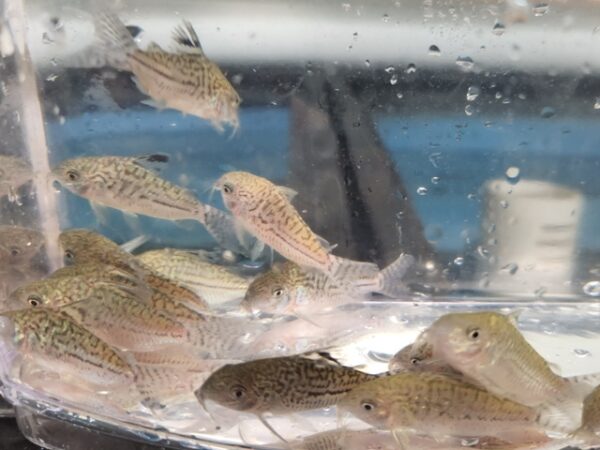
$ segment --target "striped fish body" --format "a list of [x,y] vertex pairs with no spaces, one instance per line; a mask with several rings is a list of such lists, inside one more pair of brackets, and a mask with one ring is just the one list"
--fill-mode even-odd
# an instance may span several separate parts
[[82,157],[64,161],[52,171],[53,176],[66,188],[96,204],[126,211],[132,213],[170,220],[194,219],[204,223],[204,206],[191,192],[160,177],[154,172],[142,166],[139,158],[110,156]]

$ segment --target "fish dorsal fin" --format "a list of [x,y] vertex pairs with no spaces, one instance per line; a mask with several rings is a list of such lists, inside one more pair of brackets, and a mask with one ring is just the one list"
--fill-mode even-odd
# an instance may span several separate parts
[[189,21],[183,20],[182,25],[176,26],[173,32],[173,38],[178,45],[180,50],[190,53],[194,53],[205,56],[199,39],[193,27]]
[[295,190],[291,188],[284,186],[277,186],[278,191],[287,198],[290,202],[297,196],[298,192]]
[[340,362],[327,351],[316,351],[304,353],[300,356],[305,359],[312,360],[327,365],[339,367],[344,367]]
[[162,164],[165,164],[169,162],[169,156],[164,154],[160,154],[152,154],[136,156],[131,159],[133,163],[142,167],[149,170],[153,170],[159,173]]
[[513,326],[517,327],[518,325],[518,321],[520,317],[524,310],[524,308],[519,308],[507,314],[507,317]]

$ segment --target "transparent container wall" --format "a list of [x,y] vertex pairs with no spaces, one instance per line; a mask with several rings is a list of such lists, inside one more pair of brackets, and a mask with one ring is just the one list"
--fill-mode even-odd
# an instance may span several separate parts
[[[213,249],[215,242],[200,223],[162,220],[141,215],[134,218],[116,209],[98,209],[87,199],[49,184],[49,170],[65,159],[87,156],[168,155],[159,176],[189,189],[203,201],[225,210],[220,195],[211,195],[211,187],[224,172],[246,170],[299,192],[293,204],[314,231],[335,246],[335,255],[385,266],[405,251],[418,261],[406,277],[408,301],[375,303],[332,313],[315,325],[304,325],[281,338],[288,353],[331,344],[331,336],[339,336],[340,359],[374,372],[386,370],[386,360],[443,312],[522,307],[520,326],[542,355],[561,366],[563,375],[600,371],[597,324],[600,289],[600,177],[600,126],[600,9],[594,1],[349,1],[331,2],[309,1],[121,1],[107,2],[47,0],[3,0],[4,16],[0,29],[1,72],[0,157],[9,157],[0,172],[0,280],[3,296],[62,265],[56,240],[61,230],[86,227],[121,243],[143,235],[149,240],[136,252],[155,248]],[[221,133],[206,119],[149,104],[131,74],[106,57],[94,31],[94,18],[112,10],[127,26],[140,50],[154,43],[174,52],[173,30],[184,18],[194,25],[206,55],[220,67],[242,99],[237,132],[228,126]],[[156,418],[102,415],[96,410],[48,396],[12,380],[14,375],[3,367],[3,391],[11,401],[32,409],[19,417],[22,429],[34,442],[51,441],[47,428],[66,420],[124,437],[189,448],[240,443],[238,430],[217,434],[193,397]],[[318,427],[335,427],[334,412],[308,414],[307,419]],[[247,432],[256,424],[251,419],[244,438],[263,444],[273,442],[273,435]],[[293,436],[294,423],[275,422]],[[15,227],[24,227],[38,234],[23,232],[15,239]]]

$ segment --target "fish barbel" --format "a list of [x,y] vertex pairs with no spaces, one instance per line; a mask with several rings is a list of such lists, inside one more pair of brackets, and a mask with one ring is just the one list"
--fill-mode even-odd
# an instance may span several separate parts
[[497,396],[487,391],[458,379],[440,374],[429,373],[403,372],[369,381],[356,387],[338,403],[338,407],[377,428],[390,430],[396,432],[414,432],[435,437],[440,436],[472,437],[489,436],[510,440],[542,435],[544,418],[534,409]]
[[443,361],[435,360],[431,358],[431,354],[422,349],[420,354],[423,355],[420,359],[413,356],[413,344],[409,344],[396,353],[389,361],[389,372],[393,374],[406,371],[419,372],[426,372],[439,373],[457,377],[462,377],[462,374]]
[[238,108],[241,101],[240,97],[218,66],[207,57],[203,50],[196,32],[188,21],[183,20],[183,25],[175,28],[173,38],[177,46],[177,52],[167,52],[154,42],[149,45],[146,50],[139,49],[130,32],[115,14],[102,14],[96,22],[96,30],[106,53],[113,60],[113,64],[119,69],[131,71],[140,90],[152,98],[153,102],[148,103],[159,108],[172,108],[208,120],[218,132],[222,132],[225,125],[230,125],[235,133],[239,127]]
[[258,312],[291,314],[300,313],[304,314],[317,311],[321,312],[343,304],[359,300],[366,300],[371,293],[379,293],[391,297],[395,297],[406,291],[401,281],[414,260],[412,256],[403,254],[395,261],[384,269],[374,274],[368,265],[366,272],[361,265],[354,266],[357,270],[349,271],[334,278],[322,272],[302,268],[296,264],[289,261],[257,277],[250,285],[241,306],[254,313]]
[[351,261],[336,257],[330,253],[331,247],[315,234],[305,222],[289,200],[296,194],[291,189],[277,186],[265,178],[246,172],[237,171],[224,174],[213,186],[220,191],[225,205],[231,212],[241,227],[265,244],[271,247],[287,259],[303,267],[317,269],[335,278],[347,265],[359,265],[375,274],[380,269],[374,264]]
[[206,261],[191,252],[169,248],[165,249],[148,251],[138,256],[140,261],[155,272],[188,288],[204,299],[212,306],[217,306],[225,303],[243,298],[250,284],[250,280],[236,274],[224,267]]
[[175,303],[182,304],[194,310],[203,311],[208,309],[206,302],[189,289],[155,273],[134,256],[123,250],[115,243],[100,234],[85,229],[73,229],[62,232],[59,237],[59,243],[64,253],[65,261],[69,264],[101,263],[111,265],[133,274],[142,280],[154,291],[149,300],[154,306]]
[[181,220],[190,219],[204,223],[204,204],[199,201],[193,193],[158,176],[155,172],[144,167],[144,163],[163,163],[169,160],[165,155],[151,155],[142,157],[96,156],[74,158],[62,162],[52,170],[52,177],[70,191],[87,199],[92,203],[133,213],[169,220]]

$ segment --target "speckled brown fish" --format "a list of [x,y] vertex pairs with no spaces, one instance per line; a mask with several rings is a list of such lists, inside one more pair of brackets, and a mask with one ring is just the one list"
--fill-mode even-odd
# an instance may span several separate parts
[[359,266],[374,276],[379,270],[375,264],[355,262],[336,257],[330,253],[331,248],[309,228],[290,201],[295,193],[289,189],[277,186],[265,178],[246,172],[237,171],[224,174],[213,186],[220,191],[225,205],[231,212],[241,227],[262,242],[271,247],[287,259],[303,267],[317,269],[335,278],[341,270],[350,265]]
[[458,379],[440,374],[405,372],[372,380],[358,386],[338,402],[338,407],[377,428],[390,430],[401,433],[414,432],[431,436],[444,436],[471,437],[490,436],[502,439],[520,439],[542,436],[546,425],[545,418],[534,409],[496,396],[480,388]]
[[203,50],[196,32],[188,21],[184,20],[183,25],[175,28],[173,35],[177,48],[177,52],[168,52],[153,42],[144,50],[139,49],[131,34],[115,14],[102,14],[96,22],[97,32],[106,51],[119,69],[128,70],[134,74],[136,82],[141,90],[152,98],[152,105],[161,108],[172,108],[208,120],[217,131],[222,132],[225,125],[230,125],[235,132],[239,128],[238,108],[241,101],[240,97],[218,66],[207,57]]
[[115,243],[100,234],[85,229],[73,229],[62,232],[59,237],[59,242],[64,254],[65,261],[69,264],[101,263],[111,265],[135,275],[141,279],[154,291],[149,300],[152,305],[157,308],[161,305],[177,304],[196,311],[204,311],[209,308],[205,301],[187,288],[155,273],[145,266],[134,256],[124,251]]
[[195,394],[203,406],[208,399],[230,409],[249,412],[257,415],[273,432],[277,434],[264,420],[262,415],[267,412],[278,414],[321,408],[333,405],[354,387],[364,382],[375,378],[375,376],[342,366],[336,362],[317,354],[261,359],[239,364],[225,366],[213,373]]
[[598,386],[584,399],[583,409],[581,419],[581,426],[571,435],[581,441],[586,446],[596,447],[600,446],[600,386]]
[[35,256],[38,255],[45,243],[44,235],[39,231],[25,227],[6,225],[0,225],[0,264],[13,266],[24,266],[30,263]]

